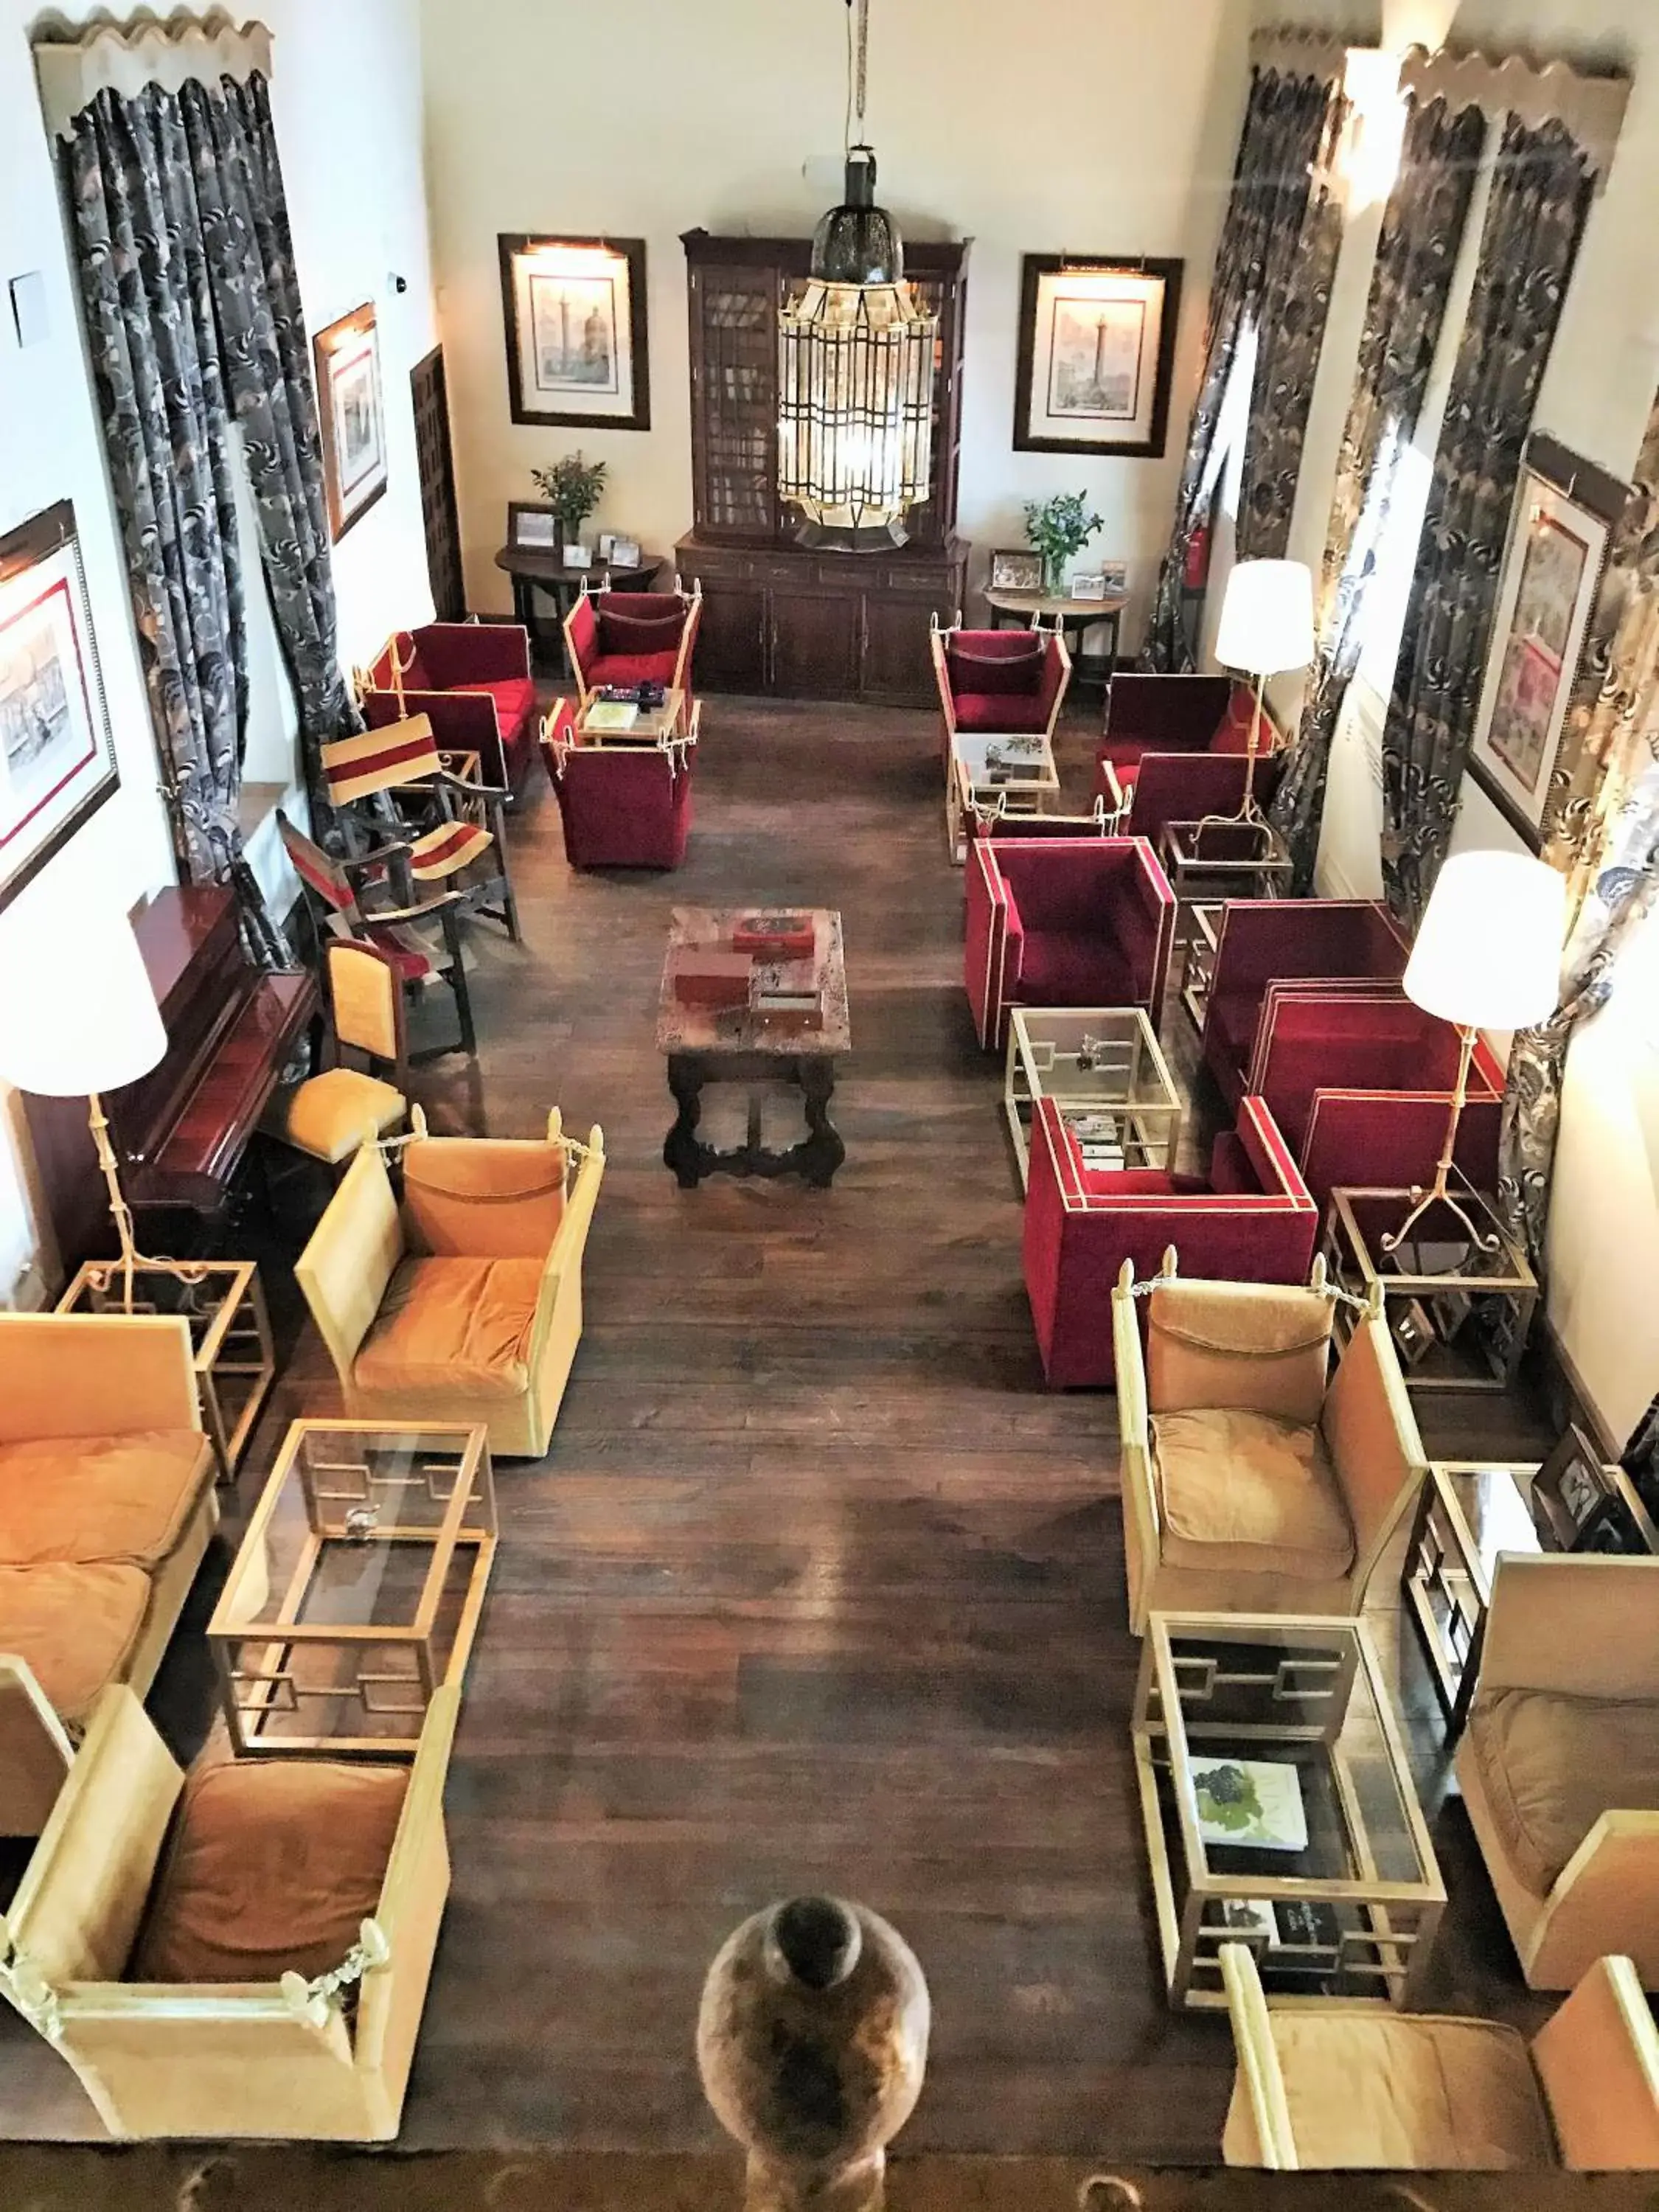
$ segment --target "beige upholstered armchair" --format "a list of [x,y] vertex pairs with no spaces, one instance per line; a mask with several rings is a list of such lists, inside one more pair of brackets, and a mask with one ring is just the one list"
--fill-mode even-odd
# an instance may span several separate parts
[[1465,1803],[1528,1985],[1549,1991],[1571,1987],[1604,1952],[1628,1954],[1645,1990],[1659,1991],[1659,1560],[1547,1555],[1502,1555],[1496,1567],[1477,1688],[1455,1765]]
[[113,2136],[382,2141],[396,2134],[450,1879],[441,1798],[459,1699],[457,1689],[434,1692],[412,1764],[372,1765],[283,1757],[200,1765],[185,1778],[131,1691],[118,1685],[105,1692],[0,1929],[0,1991],[70,2065]]
[[1357,1614],[1380,1553],[1426,1475],[1425,1452],[1378,1303],[1363,1310],[1332,1375],[1329,1367],[1336,1297],[1316,1261],[1310,1288],[1176,1279],[1173,1249],[1150,1291],[1144,1355],[1132,1265],[1126,1262],[1112,1298],[1130,1627],[1143,1635],[1150,1610]]
[[404,1194],[399,1206],[380,1149],[365,1145],[347,1170],[296,1267],[297,1278],[337,1372],[349,1418],[486,1424],[493,1453],[538,1458],[545,1452],[581,1331],[581,1261],[605,1164],[602,1132],[596,1124],[585,1147],[564,1139],[556,1109],[543,1140],[430,1138],[418,1107],[403,1158]]
[[1499,2170],[1562,2165],[1576,2172],[1659,2167],[1659,2038],[1630,1960],[1614,1955],[1596,1960],[1529,2047],[1517,2030],[1481,2020],[1357,2010],[1352,2002],[1304,2002],[1293,2010],[1276,2010],[1266,2001],[1251,1950],[1231,1942],[1219,1950],[1238,2064],[1223,2149],[1228,2165],[1273,2169]]

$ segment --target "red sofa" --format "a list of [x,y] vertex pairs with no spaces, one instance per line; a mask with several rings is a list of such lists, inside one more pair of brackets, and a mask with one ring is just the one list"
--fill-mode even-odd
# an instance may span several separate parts
[[1202,1055],[1231,1109],[1245,1094],[1256,1052],[1264,1004],[1274,982],[1398,981],[1403,975],[1410,947],[1401,930],[1379,901],[1230,900],[1224,908],[1203,1032]]
[[653,745],[597,745],[575,743],[573,715],[566,700],[560,699],[543,722],[541,738],[544,757],[561,811],[567,859],[574,868],[629,867],[673,869],[684,860],[692,817],[692,787],[700,712],[694,708],[687,737]]
[[434,623],[394,633],[360,681],[361,705],[369,728],[378,728],[420,714],[429,715],[439,747],[446,752],[473,752],[478,757],[483,781],[516,794],[537,747],[537,706],[527,631],[517,624]]
[[[1302,985],[1269,991],[1248,1081],[1249,1090],[1264,1097],[1297,1160],[1309,1189],[1322,1208],[1334,1185],[1408,1188],[1431,1181],[1445,1136],[1460,1054],[1458,1031],[1414,1005],[1395,986],[1348,986],[1332,993]],[[1504,1081],[1503,1070],[1484,1040],[1478,1042],[1454,1158],[1477,1189],[1495,1189]]]
[[581,592],[563,626],[571,666],[584,704],[595,690],[609,686],[629,688],[647,681],[684,691],[690,713],[695,650],[703,607],[700,585],[689,596],[678,586],[670,592]]
[[[1237,815],[1243,804],[1249,762],[1242,751],[1210,753],[1143,753],[1126,787],[1109,760],[1101,759],[1097,767],[1096,795],[1121,835],[1145,836],[1157,851],[1163,830],[1170,821],[1192,821],[1211,815]],[[1282,774],[1284,755],[1258,756],[1254,784],[1256,804],[1266,808],[1276,792]]]
[[[1109,696],[1105,729],[1097,751],[1097,769],[1109,763],[1121,789],[1126,795],[1135,781],[1140,761],[1146,754],[1246,753],[1255,702],[1254,686],[1224,676],[1124,674],[1115,677]],[[1277,730],[1264,709],[1258,751],[1263,760],[1278,744]]]
[[1071,678],[1071,657],[1059,633],[1020,630],[965,630],[959,626],[940,630],[935,617],[929,638],[942,714],[941,763],[948,768],[955,733],[1046,734],[1051,740]]
[[968,854],[964,979],[981,1044],[989,1051],[1005,1043],[1010,1010],[1016,1005],[1073,1007],[1142,1007],[1157,1026],[1162,1006],[1174,929],[1175,901],[1161,867],[1145,840],[1111,838],[1006,840],[994,836],[975,841]]
[[1126,1259],[1142,1279],[1158,1273],[1166,1249],[1175,1246],[1183,1271],[1206,1279],[1293,1283],[1306,1279],[1318,1231],[1319,1212],[1264,1101],[1248,1096],[1240,1105],[1236,1129],[1216,1139],[1208,1178],[1141,1170],[1113,1173],[1088,1170],[1055,1101],[1040,1098],[1034,1113],[1023,1242],[1024,1273],[1046,1381],[1054,1388],[1109,1385],[1114,1378],[1110,1292]]

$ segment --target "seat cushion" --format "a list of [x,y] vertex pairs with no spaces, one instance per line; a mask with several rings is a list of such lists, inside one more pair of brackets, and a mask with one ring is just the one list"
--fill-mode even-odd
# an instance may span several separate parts
[[534,681],[526,676],[496,679],[478,686],[464,687],[487,690],[494,701],[498,733],[504,743],[511,740],[528,719],[534,719],[537,705]]
[[1659,1685],[1653,1702],[1611,1700],[1517,1688],[1480,1694],[1471,1709],[1466,1737],[1513,1870],[1534,1896],[1545,1897],[1600,1815],[1607,1810],[1659,1811]]
[[376,1911],[407,1785],[408,1768],[295,1759],[222,1761],[197,1768],[185,1782],[125,1979],[193,1984],[274,1982],[289,1970],[311,1978],[338,1966],[357,1939],[360,1923]]
[[30,1565],[39,1562],[122,1562],[153,1569],[172,1553],[212,1476],[206,1438],[199,1431],[182,1430],[24,1441],[0,1445],[0,1565]]
[[953,694],[953,707],[959,731],[995,734],[1042,732],[1048,726],[1049,710],[1040,695],[1011,695],[960,692]]
[[1484,2021],[1375,2014],[1347,2017],[1322,2010],[1317,2013],[1274,2012],[1271,2016],[1299,2163],[1304,2167],[1492,2171],[1554,2164],[1552,2131],[1523,2039],[1514,2029]]
[[1150,1423],[1154,1466],[1164,1526],[1163,1558],[1168,1565],[1210,1571],[1283,1575],[1322,1581],[1338,1580],[1349,1572],[1356,1559],[1352,1527],[1317,1429],[1270,1414],[1223,1407],[1158,1414]]
[[152,1585],[142,1568],[128,1564],[41,1564],[26,1568],[0,1568],[0,1650],[26,1660],[53,1710],[68,1726],[82,1724],[100,1692],[111,1682],[125,1680],[146,1614]]
[[1064,1007],[1128,1004],[1131,981],[1114,939],[1103,931],[1085,933],[1028,927],[1024,942],[1019,981],[1019,998],[1023,1004]]
[[404,1258],[396,1268],[376,1318],[359,1352],[352,1371],[358,1386],[378,1393],[454,1391],[486,1398],[512,1400],[527,1388],[529,1343],[543,1266],[540,1259],[483,1259],[443,1256]]
[[373,1140],[400,1123],[407,1105],[403,1094],[390,1084],[356,1070],[337,1067],[308,1079],[284,1096],[281,1104],[278,1133],[290,1146],[330,1164],[337,1164],[356,1152],[362,1143]]

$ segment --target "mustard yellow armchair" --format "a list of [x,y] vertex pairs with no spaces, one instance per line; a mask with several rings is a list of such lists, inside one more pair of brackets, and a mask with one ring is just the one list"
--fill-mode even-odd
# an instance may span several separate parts
[[1378,1301],[1364,1310],[1331,1373],[1335,1297],[1316,1261],[1310,1287],[1178,1280],[1172,1249],[1149,1299],[1144,1354],[1132,1265],[1127,1261],[1112,1296],[1129,1624],[1141,1636],[1150,1611],[1355,1615],[1383,1548],[1426,1477],[1425,1455]]
[[1647,1990],[1659,1991],[1659,1559],[1518,1554],[1500,1556],[1494,1576],[1478,1683],[1455,1765],[1464,1802],[1528,1985],[1546,1991],[1570,1988],[1603,1953],[1627,1954]]
[[450,1879],[441,1797],[459,1700],[457,1689],[434,1694],[412,1763],[372,1766],[290,1757],[201,1764],[185,1778],[131,1692],[118,1685],[104,1692],[0,1929],[0,1992],[70,2065],[112,2135],[123,2137],[389,2140],[397,2131]]
[[1364,2011],[1340,2001],[1276,2010],[1266,1999],[1251,1950],[1230,1943],[1218,1951],[1238,2063],[1223,2149],[1228,2165],[1271,2169],[1482,2171],[1561,2166],[1577,2171],[1659,2168],[1659,2037],[1630,1960],[1614,1955],[1596,1960],[1529,2047],[1517,2030],[1481,2020]]
[[365,1145],[352,1162],[296,1266],[296,1277],[337,1370],[349,1418],[486,1424],[493,1454],[538,1457],[544,1455],[581,1331],[581,1258],[605,1165],[602,1131],[595,1125],[585,1147],[563,1139],[558,1111],[550,1114],[545,1139],[432,1139],[417,1107],[403,1160],[404,1193],[400,1207],[379,1149]]

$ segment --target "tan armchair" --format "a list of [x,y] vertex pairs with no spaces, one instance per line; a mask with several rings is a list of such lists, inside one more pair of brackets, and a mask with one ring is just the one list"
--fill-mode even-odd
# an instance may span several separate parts
[[204,1430],[188,1325],[182,1316],[0,1314],[0,1652],[22,1662],[27,1688],[14,1670],[0,1690],[0,1835],[37,1835],[55,1797],[63,1761],[49,1729],[43,1742],[37,1698],[73,1737],[108,1683],[126,1682],[141,1696],[149,1689],[218,1520],[212,1447]]
[[1317,1261],[1310,1288],[1176,1279],[1173,1249],[1150,1294],[1144,1355],[1132,1265],[1126,1261],[1112,1300],[1130,1627],[1140,1636],[1151,1610],[1355,1615],[1382,1549],[1426,1477],[1425,1452],[1378,1302],[1365,1309],[1331,1375],[1330,1355],[1336,1299]]
[[217,1762],[181,1775],[134,1695],[118,1685],[105,1692],[0,1929],[0,1991],[72,2067],[110,2132],[117,2136],[386,2140],[396,2135],[449,1881],[441,1798],[459,1698],[453,1688],[434,1693],[412,1764],[378,1766],[297,1759]]
[[1547,1991],[1571,1987],[1605,1952],[1628,1954],[1645,1990],[1659,1991],[1659,1559],[1504,1554],[1496,1568],[1477,1688],[1455,1765],[1466,1806],[1528,1985]]
[[595,1125],[585,1148],[563,1139],[557,1110],[550,1115],[546,1139],[431,1139],[418,1107],[404,1157],[404,1201],[398,1206],[380,1150],[367,1145],[356,1156],[296,1266],[296,1276],[338,1374],[348,1418],[486,1424],[492,1453],[538,1458],[545,1452],[581,1331],[581,1260],[605,1164],[602,1131]]
[[1251,1950],[1230,1942],[1219,1953],[1238,2064],[1223,2148],[1229,2166],[1283,2170],[1494,2171],[1560,2165],[1575,2171],[1644,2170],[1659,2166],[1659,2037],[1630,1960],[1614,1955],[1596,1960],[1529,2047],[1516,2030],[1482,2020],[1364,2011],[1340,2001],[1278,2011],[1267,2002]]

